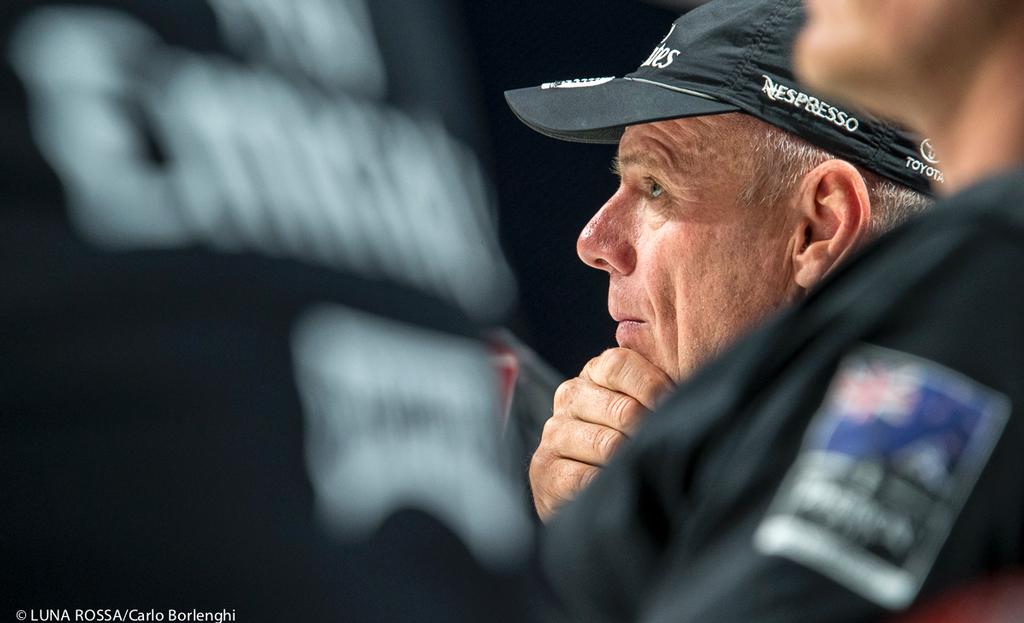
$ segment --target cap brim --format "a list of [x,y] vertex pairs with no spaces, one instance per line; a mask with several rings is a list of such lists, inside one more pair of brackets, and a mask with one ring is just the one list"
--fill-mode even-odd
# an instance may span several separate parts
[[556,87],[534,87],[511,90],[505,93],[508,104],[519,119],[539,133],[562,140],[593,143],[617,143],[626,126],[677,118],[733,112],[740,108],[708,97],[692,94],[650,82],[626,78],[617,78],[609,81],[586,86]]

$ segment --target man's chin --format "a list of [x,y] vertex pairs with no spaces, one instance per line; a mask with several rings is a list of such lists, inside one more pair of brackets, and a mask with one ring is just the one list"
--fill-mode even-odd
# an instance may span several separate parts
[[[616,341],[618,346],[622,348],[626,348],[638,353],[654,365],[668,374],[669,372],[665,367],[663,363],[657,355],[657,350],[651,342],[650,337],[643,329],[643,323],[620,323],[616,333]],[[622,326],[632,324],[637,324],[642,325],[639,327]]]

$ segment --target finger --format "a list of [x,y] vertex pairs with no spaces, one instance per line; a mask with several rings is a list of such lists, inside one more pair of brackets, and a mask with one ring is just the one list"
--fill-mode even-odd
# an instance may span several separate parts
[[544,522],[548,521],[562,506],[576,497],[580,491],[587,487],[600,471],[597,467],[566,459],[556,459],[549,464],[545,470],[542,479],[534,484],[534,502],[539,515]]
[[613,456],[626,437],[623,433],[612,428],[576,419],[559,419],[551,426],[547,447],[556,457],[573,460],[595,466],[602,466]]
[[580,376],[609,389],[629,395],[636,399],[648,409],[653,410],[660,399],[674,388],[674,383],[667,373],[660,369],[639,353],[633,350],[624,348],[611,348],[587,363]]
[[556,391],[554,403],[553,418],[571,418],[611,428],[627,436],[631,435],[648,411],[639,401],[628,395],[605,388],[587,379],[577,378],[564,382]]

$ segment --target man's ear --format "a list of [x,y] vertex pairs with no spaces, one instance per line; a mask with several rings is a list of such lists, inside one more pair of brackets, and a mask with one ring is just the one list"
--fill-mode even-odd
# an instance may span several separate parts
[[796,200],[797,222],[793,235],[792,256],[794,282],[804,290],[809,290],[819,283],[825,275],[867,240],[871,215],[871,208],[866,185],[863,178],[854,166],[843,160],[827,160],[805,175],[800,184]]

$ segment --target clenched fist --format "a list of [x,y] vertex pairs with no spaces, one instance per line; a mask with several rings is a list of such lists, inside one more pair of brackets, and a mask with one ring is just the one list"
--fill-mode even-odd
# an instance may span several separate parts
[[548,521],[560,506],[571,499],[591,481],[624,440],[628,438],[639,422],[674,385],[669,376],[637,352],[626,348],[611,348],[587,363],[578,377],[566,381],[559,386],[554,397],[553,414],[545,425],[540,444],[532,459],[529,472],[534,503],[542,520]]

